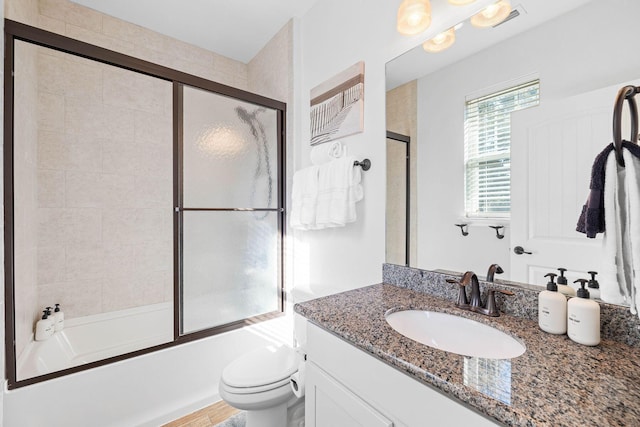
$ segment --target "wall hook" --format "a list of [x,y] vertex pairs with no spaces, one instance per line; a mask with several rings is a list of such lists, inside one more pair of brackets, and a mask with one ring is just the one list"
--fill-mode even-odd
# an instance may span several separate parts
[[503,239],[504,237],[504,233],[502,234],[500,234],[500,230],[504,228],[504,226],[488,226],[496,231],[496,237],[499,239]]
[[462,236],[466,236],[469,234],[467,230],[468,224],[464,223],[462,224],[454,224],[455,226],[460,227]]

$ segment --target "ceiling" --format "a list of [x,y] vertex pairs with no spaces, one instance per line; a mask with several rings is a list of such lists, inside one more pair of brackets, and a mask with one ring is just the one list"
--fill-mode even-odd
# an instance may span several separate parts
[[245,63],[249,62],[262,48],[291,18],[301,16],[319,0],[72,0],[73,2],[203,48]]
[[386,89],[390,90],[405,83],[432,73],[446,66],[461,60],[466,57],[532,28],[594,0],[564,0],[560,1],[544,0],[511,0],[512,6],[520,12],[520,16],[494,28],[486,29],[476,29],[467,20],[456,33],[456,42],[452,47],[445,51],[438,53],[427,53],[419,45],[386,64]]

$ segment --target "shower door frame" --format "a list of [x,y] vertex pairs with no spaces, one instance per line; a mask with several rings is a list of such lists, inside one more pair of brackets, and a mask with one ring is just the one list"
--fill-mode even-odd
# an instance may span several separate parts
[[[5,330],[6,375],[9,390],[105,365],[218,334],[284,315],[285,310],[284,279],[284,251],[286,215],[285,207],[286,181],[285,177],[286,163],[286,103],[153,63],[11,20],[5,18],[4,109],[4,147],[3,156],[4,202]],[[173,83],[173,224],[174,258],[173,313],[173,340],[162,344],[34,377],[18,380],[15,349],[14,250],[13,157],[14,133],[14,72],[14,41],[20,41],[66,53],[167,81]],[[180,244],[182,237],[181,183],[182,179],[182,103],[181,95],[183,86],[189,86],[272,109],[277,111],[277,207],[269,210],[277,214],[278,259],[277,263],[278,299],[278,310],[215,327],[184,334],[180,334],[182,255]]]

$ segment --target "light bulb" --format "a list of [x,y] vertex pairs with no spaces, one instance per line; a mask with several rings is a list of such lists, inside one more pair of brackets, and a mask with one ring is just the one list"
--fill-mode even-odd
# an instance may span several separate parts
[[455,28],[451,28],[441,33],[423,43],[423,49],[428,52],[435,53],[443,51],[452,46],[455,41]]
[[497,3],[491,5],[487,7],[482,11],[480,12],[485,18],[490,19],[494,17],[497,13],[499,11],[499,7]]
[[398,32],[404,35],[413,35],[421,33],[428,28],[431,23],[431,6],[428,0],[404,0],[399,7],[397,17],[397,28]]
[[500,0],[490,5],[477,14],[471,17],[470,21],[473,26],[481,28],[493,27],[506,19],[509,15],[511,11],[511,6],[509,0]]

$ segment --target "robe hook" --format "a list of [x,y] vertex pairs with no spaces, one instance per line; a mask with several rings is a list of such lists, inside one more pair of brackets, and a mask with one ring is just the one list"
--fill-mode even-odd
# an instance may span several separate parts
[[505,227],[501,225],[499,226],[488,226],[496,231],[496,237],[499,239],[503,239],[504,237],[504,233],[502,233],[501,235],[500,230],[504,228]]
[[464,223],[460,224],[454,224],[455,226],[460,227],[461,232],[462,236],[466,236],[469,234],[467,230],[468,224]]

